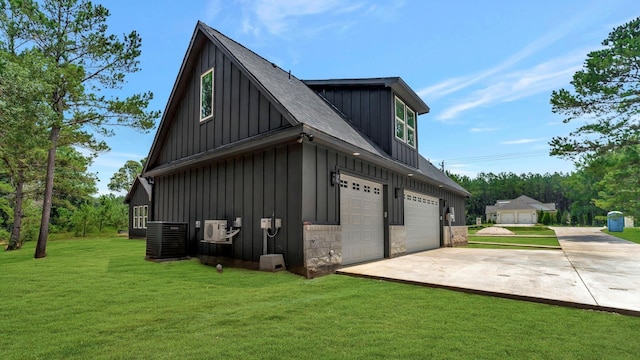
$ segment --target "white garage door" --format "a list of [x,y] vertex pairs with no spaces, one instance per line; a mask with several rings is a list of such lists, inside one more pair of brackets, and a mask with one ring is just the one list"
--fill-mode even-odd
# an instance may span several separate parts
[[406,251],[409,252],[423,251],[440,247],[440,230],[439,199],[410,191],[405,191],[404,208],[404,219],[406,234]]
[[499,222],[497,223],[504,224],[514,224],[515,222],[515,217],[513,212],[508,212],[504,213],[500,213],[499,216]]
[[533,215],[535,214],[533,213],[518,213],[518,219],[517,223],[520,224],[533,224],[535,223]]
[[342,265],[384,258],[384,243],[383,202],[382,186],[377,183],[346,175],[340,175],[340,216],[342,231]]

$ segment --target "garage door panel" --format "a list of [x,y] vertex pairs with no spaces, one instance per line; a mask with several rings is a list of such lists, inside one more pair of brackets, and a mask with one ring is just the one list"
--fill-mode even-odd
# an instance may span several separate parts
[[522,224],[529,224],[533,223],[533,218],[531,213],[518,213],[518,219],[517,223]]
[[515,214],[511,212],[506,212],[508,213],[500,213],[500,223],[503,224],[511,224],[515,223]]
[[343,264],[349,264],[383,258],[384,252],[383,201],[380,184],[352,176],[342,175],[340,183],[340,205],[343,251]]
[[439,199],[437,198],[405,190],[404,209],[406,240],[406,248],[407,252],[412,252],[428,250],[440,247],[440,218]]

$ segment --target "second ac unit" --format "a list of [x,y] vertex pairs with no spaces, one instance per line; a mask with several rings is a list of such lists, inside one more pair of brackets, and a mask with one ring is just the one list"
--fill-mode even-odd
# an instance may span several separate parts
[[226,234],[227,220],[204,220],[204,241],[211,242],[222,242],[226,241]]

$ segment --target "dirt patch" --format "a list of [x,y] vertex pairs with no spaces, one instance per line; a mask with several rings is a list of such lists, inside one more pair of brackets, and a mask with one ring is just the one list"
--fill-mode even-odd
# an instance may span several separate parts
[[501,227],[491,226],[493,227],[488,227],[478,231],[477,234],[480,235],[515,235],[515,233],[507,229]]

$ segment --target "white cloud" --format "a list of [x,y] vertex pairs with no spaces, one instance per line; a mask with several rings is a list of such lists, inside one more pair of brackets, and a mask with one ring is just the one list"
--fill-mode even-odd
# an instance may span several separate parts
[[572,75],[582,67],[582,62],[588,50],[585,49],[541,63],[530,68],[522,70],[518,70],[492,77],[490,81],[479,89],[458,100],[458,103],[443,110],[436,118],[440,120],[447,120],[455,118],[463,112],[479,107],[502,102],[508,102],[559,88],[569,83]]
[[504,141],[500,143],[506,145],[511,145],[526,144],[538,142],[546,140],[544,138],[540,138],[530,139],[526,138],[524,139],[520,139],[516,140]]
[[570,31],[569,22],[560,28],[549,32],[540,38],[532,42],[516,53],[497,65],[493,67],[472,75],[448,79],[438,84],[422,89],[417,92],[419,96],[423,97],[436,98],[464,89],[485,79],[493,75],[501,72],[509,68],[539,51],[561,39]]
[[256,33],[257,29],[263,28],[269,33],[275,35],[280,35],[291,30],[298,20],[302,18],[317,15],[353,13],[361,9],[364,5],[358,2],[347,2],[339,0],[260,0],[256,2],[244,1],[245,9],[245,17],[242,22],[243,31]]
[[213,21],[219,13],[221,10],[221,1],[219,0],[209,0],[209,1],[205,6],[204,16],[205,22],[209,23]]
[[475,133],[482,132],[491,132],[499,130],[499,128],[488,128],[478,127],[474,127],[470,129],[469,128],[469,132]]

